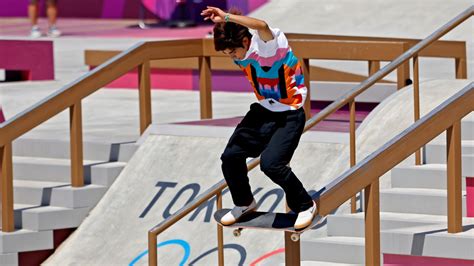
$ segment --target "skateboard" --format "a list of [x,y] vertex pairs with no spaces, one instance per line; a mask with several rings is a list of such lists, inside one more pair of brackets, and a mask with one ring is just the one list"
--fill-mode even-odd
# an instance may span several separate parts
[[294,229],[294,223],[297,218],[297,214],[293,213],[286,213],[260,212],[258,211],[249,213],[242,217],[235,223],[231,225],[222,225],[220,222],[221,218],[232,209],[222,209],[214,212],[214,218],[221,226],[234,228],[233,235],[237,237],[241,236],[241,231],[246,228],[253,228],[260,229],[284,231],[292,233],[290,237],[292,241],[298,241],[300,238],[300,234],[308,230],[313,228],[325,220],[321,215],[316,215],[311,224],[303,229]]

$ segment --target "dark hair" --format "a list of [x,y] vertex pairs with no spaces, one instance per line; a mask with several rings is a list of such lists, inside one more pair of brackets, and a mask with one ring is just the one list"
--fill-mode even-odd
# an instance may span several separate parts
[[[215,50],[218,51],[222,51],[228,49],[232,49],[242,47],[243,49],[243,41],[244,37],[251,39],[252,35],[247,27],[236,23],[230,22],[223,22],[217,23],[214,27],[213,31]],[[236,9],[232,9],[228,12],[235,15],[239,15],[242,13]]]

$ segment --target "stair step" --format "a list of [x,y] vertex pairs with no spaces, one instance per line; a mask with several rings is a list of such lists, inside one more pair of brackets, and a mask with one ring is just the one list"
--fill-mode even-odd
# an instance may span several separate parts
[[[408,227],[446,223],[447,219],[446,216],[433,215],[413,214],[398,213],[380,212],[380,230],[387,230],[399,228]],[[363,212],[353,214],[340,214],[328,216],[327,231],[327,236],[365,237],[365,221]]]
[[[464,140],[474,140],[474,112],[471,112],[471,113],[463,118],[461,122],[461,139]],[[438,142],[442,141],[440,142],[446,141],[446,135],[444,131],[443,133],[436,137],[433,141]]]
[[[13,167],[14,179],[21,180],[46,181],[71,183],[70,167],[71,163],[69,159],[44,158],[30,157],[15,157],[13,159]],[[84,160],[84,175],[85,183],[90,183],[93,181],[103,184],[109,184],[118,174],[122,170],[126,164],[125,162],[109,162]]]
[[49,205],[51,200],[52,191],[56,188],[70,185],[68,183],[60,182],[35,181],[25,180],[13,180],[14,196],[14,201],[15,203],[35,205]]
[[[44,157],[62,159],[70,159],[70,142],[67,140],[47,139],[27,138],[23,137],[14,141],[13,146],[13,152],[14,156],[39,157]],[[111,143],[99,142],[83,141],[83,157],[88,160],[109,161],[117,161],[126,162],[131,158],[138,147],[134,141],[121,143]]]
[[53,249],[53,231],[40,231],[38,232],[24,229],[20,229],[13,232],[6,233],[4,232],[0,232],[0,253],[4,254],[7,253],[14,253],[30,251]]
[[19,265],[18,258],[18,253],[6,253],[4,254],[0,254],[0,265],[9,266],[15,266]]
[[[395,168],[391,170],[391,184],[393,188],[415,188],[438,189],[447,189],[447,177],[446,164],[423,164],[425,165],[404,166],[400,166]],[[465,190],[466,186],[466,182],[464,178],[462,184],[462,190]]]
[[81,208],[86,207],[91,208],[95,206],[105,193],[107,191],[107,187],[98,185],[86,185],[82,187],[74,187],[68,186],[56,188],[51,196],[51,201],[50,205],[53,206],[69,208]]
[[[425,160],[427,164],[446,164],[446,140],[442,141],[437,141],[431,142],[425,146]],[[461,151],[462,155],[470,155],[474,154],[474,140],[461,140]]]
[[72,187],[70,184],[55,182],[31,181],[25,180],[14,180],[14,195],[15,203],[42,206],[48,205],[61,207],[72,208],[93,207],[105,193],[107,189],[107,187],[99,185],[86,185],[82,187]]
[[365,264],[365,251],[364,246],[365,241],[364,238],[354,237],[325,237],[306,241],[301,241],[301,261],[313,261],[337,263],[362,264]]
[[417,227],[401,228],[381,232],[381,246],[384,253],[404,255],[424,256],[457,259],[474,260],[474,218],[468,218],[463,221],[464,227],[464,232],[456,233],[452,234],[447,232],[447,228],[446,224],[421,226]]
[[[394,188],[386,190],[380,190],[380,211],[383,212],[410,213],[436,215],[447,215],[447,190],[428,189],[416,188]],[[463,190],[462,194],[463,196],[462,202],[463,216],[466,216],[466,194]]]
[[71,228],[75,228],[79,226],[86,217],[91,209],[90,207],[72,209],[68,208],[51,206],[39,206],[41,207],[33,208],[29,209],[22,212],[22,228],[25,229],[37,231],[41,231],[58,229]]

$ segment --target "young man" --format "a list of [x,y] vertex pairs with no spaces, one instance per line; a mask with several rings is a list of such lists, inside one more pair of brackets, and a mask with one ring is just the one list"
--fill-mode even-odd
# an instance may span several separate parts
[[[205,20],[211,19],[216,24],[213,30],[215,49],[229,55],[239,67],[243,70],[251,84],[259,102],[251,105],[250,110],[236,128],[227,145],[221,157],[223,173],[230,190],[235,207],[221,219],[221,223],[225,225],[233,224],[243,215],[256,210],[256,203],[252,195],[247,174],[246,158],[262,156],[260,166],[262,171],[284,190],[288,207],[299,215],[294,225],[298,230],[310,225],[316,213],[316,205],[299,180],[288,165],[298,144],[305,125],[305,114],[303,108],[307,90],[305,86],[302,71],[298,60],[293,53],[284,34],[280,30],[270,28],[264,21],[240,15],[236,12],[226,13],[219,8],[207,7],[201,14]],[[249,33],[249,28],[255,30],[254,34]]]
[[[62,33],[56,28],[57,14],[57,7],[56,0],[46,0],[47,7],[46,11],[48,19],[49,27],[47,34],[47,36],[52,37],[59,37]],[[30,0],[28,7],[28,13],[32,27],[30,33],[30,37],[34,38],[38,38],[42,36],[39,26],[37,25],[38,21],[38,0]]]

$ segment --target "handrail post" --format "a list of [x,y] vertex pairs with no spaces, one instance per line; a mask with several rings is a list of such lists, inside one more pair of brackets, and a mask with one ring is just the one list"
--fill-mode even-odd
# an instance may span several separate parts
[[211,62],[209,56],[200,56],[199,59],[199,73],[200,95],[200,111],[201,119],[209,119],[213,117],[212,110],[212,92],[211,69]]
[[367,63],[369,63],[368,67],[369,71],[369,77],[374,74],[379,70],[380,70],[380,61],[372,60]]
[[[397,89],[401,89],[406,86],[410,75],[410,71],[409,62],[407,61],[399,66],[397,69]],[[406,52],[409,48],[408,44],[406,43],[403,44],[404,49],[402,49]]]
[[296,241],[291,240],[291,232],[286,232],[285,230],[284,234],[285,246],[285,265],[288,266],[299,266],[300,264],[300,240]]
[[304,108],[306,117],[306,120],[310,119],[312,115],[311,114],[311,87],[310,66],[310,62],[308,58],[303,58],[301,61],[303,65],[302,67],[304,79],[305,87],[307,88],[307,92],[306,99],[304,104]]
[[[354,98],[349,104],[350,114],[350,167],[353,167],[356,163],[356,148],[355,127],[355,107],[356,103]],[[351,199],[351,213],[356,213],[357,211],[357,199],[355,194]]]
[[456,79],[467,79],[467,57],[466,46],[464,43],[462,54],[462,56],[458,58],[455,58],[455,75]]
[[148,262],[149,266],[157,266],[157,237],[153,232],[149,231],[148,234]]
[[145,61],[138,67],[139,81],[139,100],[140,122],[140,135],[143,134],[152,121],[151,104],[151,95],[150,72],[150,61]]
[[13,144],[9,143],[4,146],[0,148],[0,167],[1,189],[1,197],[2,201],[1,205],[2,209],[2,225],[1,232],[13,232],[15,227],[14,224],[13,192],[13,174],[12,151],[12,145]]
[[[414,120],[415,122],[419,120],[420,118],[420,106],[419,85],[419,59],[418,55],[414,55],[413,58],[413,82],[414,104]],[[421,151],[420,149],[415,152],[415,165],[421,165]]]
[[467,63],[466,56],[463,56],[465,57],[455,59],[455,71],[456,79],[467,79]]
[[71,167],[71,183],[72,187],[80,187],[84,186],[84,177],[83,154],[83,149],[82,126],[82,110],[81,101],[79,101],[70,107],[70,145]]
[[[291,238],[292,233],[284,231],[285,252],[285,265],[288,266],[299,266],[300,264],[300,240],[294,241]],[[290,210],[287,205],[285,210],[289,211]]]
[[380,219],[379,196],[379,179],[365,188],[365,264],[373,266],[374,265],[380,265]]
[[[222,226],[218,223],[217,224],[217,231],[218,251],[218,265],[220,266],[224,266],[224,260],[223,241],[223,230]],[[222,208],[222,192],[220,192],[216,194],[216,204],[217,210],[221,210]]]
[[462,232],[462,211],[461,172],[461,130],[460,121],[456,121],[447,131],[447,172],[448,208],[448,232],[453,233]]

